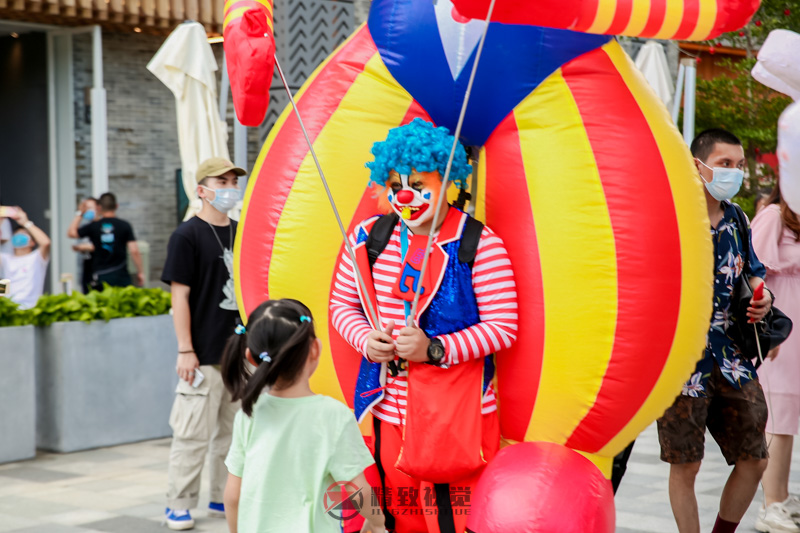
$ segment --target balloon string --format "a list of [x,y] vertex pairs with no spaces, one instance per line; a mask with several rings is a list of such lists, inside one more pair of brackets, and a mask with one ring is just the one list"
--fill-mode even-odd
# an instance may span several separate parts
[[[424,279],[433,242],[434,234],[438,227],[440,213],[446,193],[455,152],[459,143],[459,139],[477,70],[496,0],[491,0],[487,14],[484,29],[477,50],[474,62],[466,89],[464,101],[461,108],[456,128],[454,132],[454,138],[442,182],[442,186],[431,226],[420,272],[420,280]],[[411,313],[407,318],[414,320],[416,316],[422,287],[422,283],[419,283],[415,292]]]
[[353,250],[328,184],[296,104],[281,67],[277,54],[275,54],[275,62],[278,72],[302,131],[317,169],[319,175],[325,190],[343,238],[345,246],[350,257],[354,273],[363,295],[363,300],[366,301],[370,319],[374,328],[380,329],[381,325],[366,288],[365,283],[358,268],[355,254]]

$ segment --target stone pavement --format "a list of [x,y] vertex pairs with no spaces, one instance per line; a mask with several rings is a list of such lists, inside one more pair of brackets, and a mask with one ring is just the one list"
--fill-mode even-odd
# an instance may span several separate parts
[[[168,530],[162,524],[167,462],[170,439],[152,441],[70,454],[41,454],[31,461],[0,465],[0,532],[35,533],[163,533]],[[618,533],[645,532],[676,533],[667,495],[668,466],[658,460],[659,451],[655,426],[651,426],[637,440],[626,475],[616,499]],[[730,471],[710,437],[697,486],[703,532],[709,532],[715,519],[721,489]],[[227,533],[224,519],[205,517],[205,510],[193,512],[196,522],[195,532]],[[760,500],[758,495],[738,531],[751,532]],[[800,451],[794,456],[791,491],[800,493]],[[207,508],[207,479],[203,478],[200,509]]]
[[[668,490],[669,465],[659,460],[660,451],[655,423],[636,440],[626,474],[616,496],[617,520],[617,533],[649,532],[660,533],[678,533],[669,503]],[[706,446],[705,455],[696,484],[696,489],[702,532],[710,532],[715,522],[722,490],[732,468],[727,465],[712,437],[706,432]],[[736,532],[753,532],[758,509],[764,499],[760,488]],[[791,466],[790,492],[797,494],[800,489],[800,450],[795,448]]]

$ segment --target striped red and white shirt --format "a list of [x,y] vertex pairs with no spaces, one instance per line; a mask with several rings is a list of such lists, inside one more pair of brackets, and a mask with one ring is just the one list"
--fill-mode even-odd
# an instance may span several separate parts
[[[484,227],[473,263],[472,282],[478,306],[480,322],[466,329],[450,334],[439,336],[445,348],[444,364],[451,365],[486,356],[511,346],[516,339],[518,324],[517,296],[514,277],[507,251],[501,239],[488,228]],[[349,253],[344,251],[336,276],[330,307],[333,325],[347,342],[366,357],[367,338],[372,329],[365,315],[359,298]],[[405,323],[404,301],[393,295],[392,290],[402,269],[400,230],[401,226],[398,222],[387,246],[375,262],[372,273],[377,296],[382,329],[393,319],[396,325],[393,334],[394,340]],[[384,398],[372,408],[373,415],[388,423],[402,425],[405,419],[407,381],[407,371],[402,369],[397,376],[387,375]],[[496,410],[496,399],[491,383],[483,396],[482,413],[486,414]],[[350,235],[351,245],[356,246],[355,235]]]

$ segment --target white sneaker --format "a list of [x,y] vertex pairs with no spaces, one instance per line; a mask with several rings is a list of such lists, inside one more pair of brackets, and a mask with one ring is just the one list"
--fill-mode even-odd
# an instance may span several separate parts
[[755,523],[755,529],[760,532],[765,533],[800,533],[800,528],[793,521],[789,513],[781,503],[776,502],[765,508],[759,509],[758,517]]
[[792,518],[796,519],[800,519],[800,498],[794,495],[790,495],[782,504],[785,510],[789,513]]

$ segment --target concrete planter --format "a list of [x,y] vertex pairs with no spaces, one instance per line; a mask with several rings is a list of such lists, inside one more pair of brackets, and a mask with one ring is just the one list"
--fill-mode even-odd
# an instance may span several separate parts
[[0,327],[0,463],[29,459],[35,456],[36,440],[36,400],[34,371],[35,337],[34,326]]
[[175,366],[177,347],[171,315],[116,319],[106,322],[66,322],[36,329],[37,339],[36,362],[37,447],[58,452],[67,452],[126,443],[168,436],[172,434],[168,421],[177,381]]

